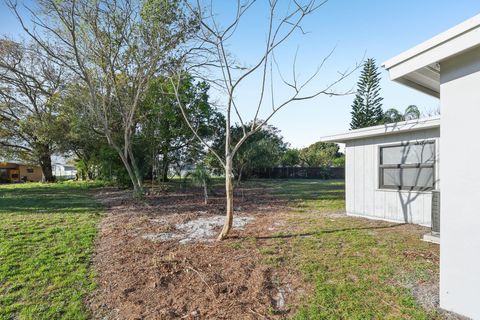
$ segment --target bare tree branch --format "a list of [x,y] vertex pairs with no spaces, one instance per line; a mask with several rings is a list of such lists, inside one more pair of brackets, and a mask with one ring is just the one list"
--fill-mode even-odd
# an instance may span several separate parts
[[[237,1],[235,17],[222,29],[218,19],[212,2],[203,7],[201,1],[197,0],[196,7],[187,5],[198,21],[200,28],[196,39],[182,60],[181,72],[173,72],[171,77],[182,77],[182,72],[187,72],[210,83],[225,95],[224,107],[226,119],[224,146],[225,154],[223,158],[214,150],[205,144],[220,161],[225,169],[227,200],[227,218],[219,239],[224,238],[232,226],[233,208],[232,160],[245,141],[267,124],[275,114],[286,106],[295,102],[312,99],[321,95],[334,96],[350,94],[350,90],[337,92],[334,88],[357,69],[359,64],[350,69],[338,73],[338,76],[327,85],[310,93],[305,93],[307,87],[311,86],[318,77],[327,60],[331,57],[335,49],[331,50],[321,61],[319,65],[305,81],[300,81],[297,71],[297,63],[298,49],[295,55],[292,65],[292,79],[288,80],[283,76],[274,52],[296,33],[305,34],[302,24],[303,20],[324,5],[328,1],[306,0],[292,0],[287,3],[276,0],[267,0],[268,14],[265,43],[261,50],[261,54],[251,66],[239,66],[236,62],[234,56],[226,50],[229,46],[228,41],[234,39],[234,34],[239,30],[241,19],[260,1]],[[240,85],[248,79],[255,79],[259,74],[258,101],[255,105],[253,121],[246,121],[243,108],[237,97]],[[242,127],[243,135],[239,141],[232,142],[231,131],[232,119],[235,115]],[[271,110],[266,114],[264,120],[258,120],[259,116],[264,113],[265,95],[270,95]],[[287,91],[275,88],[275,76],[279,76]],[[275,92],[281,92],[288,97],[284,100],[277,102],[275,98]],[[176,93],[180,82],[172,80],[172,86],[177,86]],[[177,99],[180,108],[185,109],[180,100]],[[280,12],[286,8],[286,12],[280,15]],[[270,85],[268,90],[268,80]]]

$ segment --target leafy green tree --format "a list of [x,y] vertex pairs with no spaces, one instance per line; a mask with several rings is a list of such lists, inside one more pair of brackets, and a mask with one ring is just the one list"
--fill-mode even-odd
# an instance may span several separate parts
[[65,124],[67,129],[61,140],[59,149],[61,153],[74,156],[75,165],[82,180],[94,180],[99,173],[98,158],[101,149],[104,148],[107,142],[100,129],[95,127],[96,121],[92,118],[85,105],[85,101],[88,101],[88,91],[78,83],[71,83],[63,88],[61,95],[61,105],[59,111],[59,116]]
[[421,117],[421,113],[416,105],[411,105],[407,107],[404,113],[404,120],[406,121],[411,120],[418,119]]
[[400,111],[395,108],[391,108],[386,111],[385,110],[384,119],[384,123],[393,123],[403,121],[403,115]]
[[414,105],[411,105],[406,108],[404,113],[403,114],[398,110],[396,108],[392,108],[387,110],[384,115],[384,123],[392,123],[411,120],[418,119],[421,117],[421,113],[418,108],[418,107]]
[[[204,154],[202,144],[195,136],[193,131],[188,126],[177,103],[171,83],[162,77],[151,80],[145,99],[142,104],[141,110],[144,115],[140,123],[141,130],[138,139],[144,148],[148,148],[150,169],[152,169],[152,176],[159,176],[162,181],[167,181],[169,169],[172,163],[178,166],[185,163],[197,163]],[[185,115],[194,126],[195,133],[205,141],[209,141],[222,133],[218,132],[224,129],[224,116],[209,103],[208,86],[205,82],[196,82],[190,77],[185,77],[180,88],[180,98],[185,106]]]
[[294,148],[290,148],[286,150],[282,156],[281,163],[279,163],[283,166],[294,166],[299,165],[301,164],[300,151],[299,149]]
[[194,20],[186,14],[183,0],[153,0],[131,1],[100,0],[96,1],[54,0],[43,0],[30,4],[36,8],[28,8],[31,15],[30,24],[24,21],[15,1],[8,1],[10,8],[20,20],[26,34],[42,47],[44,55],[58,65],[66,67],[82,84],[88,93],[85,105],[92,118],[96,122],[95,127],[100,130],[110,146],[116,151],[126,170],[133,186],[135,196],[143,196],[143,177],[139,167],[140,161],[134,151],[133,141],[141,115],[139,109],[151,79],[168,72],[172,65],[176,65],[180,47],[196,29]]
[[[267,124],[249,138],[239,149],[237,155],[233,160],[234,172],[237,179],[239,181],[250,178],[255,170],[271,167],[279,165],[287,146],[280,134],[279,130],[273,126]],[[232,137],[234,141],[241,139],[243,132],[242,126],[235,126],[232,130]]]
[[335,158],[332,162],[332,166],[335,167],[345,167],[345,156],[346,155],[342,154],[340,156]]
[[204,202],[206,206],[208,203],[208,190],[212,180],[207,168],[203,163],[198,163],[195,168],[195,170],[191,173],[192,183],[195,185],[203,188],[204,196]]
[[351,129],[355,129],[377,125],[382,123],[384,118],[382,107],[382,101],[383,99],[380,95],[380,73],[374,59],[370,58],[364,64],[359,80],[357,84],[358,88],[352,107],[352,113],[351,111],[352,119],[350,125]]
[[58,115],[59,111],[59,93],[65,81],[65,69],[54,64],[43,54],[39,45],[34,43],[24,43],[16,42],[6,39],[0,39],[0,148],[3,155],[40,165],[45,181],[54,181],[52,170],[51,156],[58,151],[59,143],[65,134],[67,126]]
[[315,143],[304,149],[300,150],[300,156],[303,166],[314,167],[328,167],[333,165],[335,159],[340,157],[339,147],[336,143],[320,142]]
[[[162,77],[157,77],[152,80],[139,109],[137,129],[132,138],[132,149],[138,161],[138,171],[141,178],[150,177],[159,177],[166,180],[169,167],[172,163],[179,167],[185,164],[192,164],[197,162],[204,156],[204,152],[199,141],[194,138],[194,134],[186,124],[180,109],[171,91],[171,84]],[[73,152],[77,159],[77,166],[83,179],[90,179],[97,177],[104,179],[109,179],[113,178],[123,185],[130,185],[124,178],[129,176],[126,170],[121,171],[122,163],[119,158],[112,157],[112,147],[107,145],[107,141],[91,115],[86,109],[85,104],[87,93],[81,84],[74,84],[65,89],[65,93],[62,97],[62,117],[69,126],[68,134],[63,138],[63,152]],[[209,102],[208,87],[204,82],[194,82],[192,78],[185,78],[181,98],[183,102],[188,106],[185,110],[187,116],[195,125],[196,133],[207,141],[214,138],[223,127],[225,119]]]
[[[287,149],[287,145],[283,140],[278,129],[270,125],[265,125],[251,136],[250,139],[246,140],[238,150],[237,155],[233,161],[233,170],[235,178],[239,181],[245,180],[252,176],[255,170],[272,167],[280,165],[283,157]],[[234,142],[242,138],[243,134],[243,129],[241,125],[237,124],[231,128],[232,138]],[[216,171],[221,171],[222,166],[218,159],[210,155],[208,164]],[[221,150],[224,143],[222,139],[215,142],[217,150]],[[246,124],[248,127],[250,124]]]

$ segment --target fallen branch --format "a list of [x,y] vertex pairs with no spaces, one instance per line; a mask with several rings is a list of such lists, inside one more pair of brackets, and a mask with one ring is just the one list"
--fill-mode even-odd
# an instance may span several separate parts
[[188,269],[194,271],[199,277],[202,281],[210,290],[215,300],[217,299],[217,298],[213,289],[205,280],[202,275],[199,271],[192,267],[188,267],[187,265],[187,271]]

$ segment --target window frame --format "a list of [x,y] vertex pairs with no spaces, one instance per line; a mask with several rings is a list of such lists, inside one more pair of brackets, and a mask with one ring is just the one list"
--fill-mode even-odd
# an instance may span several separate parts
[[[436,166],[437,162],[436,149],[436,140],[424,140],[426,141],[421,141],[401,143],[384,145],[380,145],[378,149],[379,150],[378,165],[378,175],[379,189],[384,189],[402,191],[430,191],[436,189]],[[427,144],[433,144],[433,163],[429,164],[425,163],[403,164],[383,164],[383,149],[387,148],[398,147],[405,147],[411,145],[424,145]],[[384,177],[383,173],[384,169],[403,169],[407,168],[431,168],[433,173],[433,187],[404,186],[384,185]]]

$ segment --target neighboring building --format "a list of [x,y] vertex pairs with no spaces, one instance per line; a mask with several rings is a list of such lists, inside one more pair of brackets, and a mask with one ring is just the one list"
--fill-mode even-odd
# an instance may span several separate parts
[[52,166],[52,171],[54,176],[58,179],[72,180],[77,178],[77,171],[75,167],[70,165],[59,163],[54,163]]
[[[404,140],[426,142],[430,140],[437,142],[434,147],[433,178],[424,176],[425,172],[432,172],[432,163],[427,159],[432,155],[431,146],[426,147],[426,153],[420,148],[414,147],[422,156],[412,156],[407,152],[406,161],[398,163],[399,154],[405,153],[405,149],[401,147],[383,153],[384,159],[388,159],[386,165],[391,165],[390,160],[395,159],[392,167],[384,170],[392,170],[393,176],[383,179],[389,183],[398,184],[399,170],[405,172],[404,180],[408,178],[406,171],[409,163],[415,168],[430,168],[421,172],[416,171],[422,187],[437,188],[441,180],[440,215],[440,307],[474,319],[480,319],[480,171],[478,167],[480,156],[479,127],[478,120],[480,116],[480,14],[393,58],[384,64],[390,75],[391,79],[432,96],[439,98],[442,112],[440,132],[441,140],[441,170],[438,165],[438,129],[420,130],[404,130],[405,137],[395,135],[365,136],[366,140],[353,139],[357,141],[332,138],[328,141],[347,141],[347,169],[347,179],[355,179],[353,183],[347,181],[347,205],[350,211],[376,216],[382,210],[376,211],[378,205],[383,211],[384,217],[398,216],[399,199],[404,191],[397,190],[390,193],[381,191],[381,180],[374,179],[374,189],[368,184],[373,180],[366,180],[361,177],[374,177],[373,169],[380,176],[382,171],[381,152],[380,145],[389,142],[397,145]],[[412,206],[406,210],[413,214],[409,221],[428,225],[428,196],[419,197],[411,202]],[[420,216],[420,198],[423,198],[424,218]],[[357,179],[357,175],[348,170],[362,171],[366,171]],[[359,210],[355,207],[357,203],[362,205]],[[384,202],[375,200],[385,198]]]
[[345,143],[346,161],[345,165],[346,197],[346,214],[383,220],[406,223],[413,223],[427,226],[431,226],[431,216],[432,190],[440,189],[439,171],[440,167],[439,157],[440,143],[440,117],[409,121],[353,130],[345,133],[322,138],[321,141],[330,142]]
[[0,162],[0,183],[8,183],[25,181],[32,182],[39,182],[43,180],[43,176],[42,171],[40,167],[35,165],[29,165],[16,162]]

